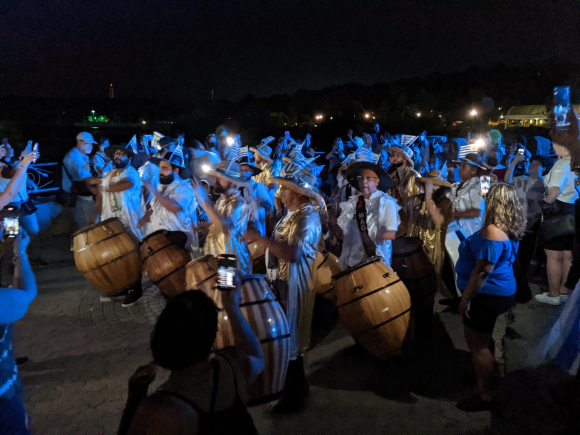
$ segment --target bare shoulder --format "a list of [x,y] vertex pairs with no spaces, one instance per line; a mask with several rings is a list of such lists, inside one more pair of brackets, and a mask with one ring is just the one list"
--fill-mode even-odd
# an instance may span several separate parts
[[134,417],[129,431],[129,435],[156,434],[176,435],[197,434],[198,430],[198,416],[194,409],[186,402],[174,396],[167,394],[152,394],[142,401]]
[[496,241],[507,241],[510,239],[509,238],[505,232],[495,225],[491,224],[485,228],[485,237],[491,240]]

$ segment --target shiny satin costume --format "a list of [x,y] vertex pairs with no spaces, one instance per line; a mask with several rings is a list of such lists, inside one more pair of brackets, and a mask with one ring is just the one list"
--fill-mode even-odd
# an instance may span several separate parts
[[280,172],[282,165],[282,161],[276,160],[264,165],[261,173],[252,177],[256,182],[264,184],[268,188],[272,198],[279,197],[279,185],[275,188],[271,188],[270,186],[273,182],[271,178],[280,176]]
[[421,189],[415,180],[419,174],[411,168],[407,168],[400,179],[396,170],[392,176],[393,182],[392,195],[397,201],[401,209],[399,213],[401,221],[396,237],[400,237],[406,234],[409,235],[410,229],[408,226],[410,226],[414,219],[413,215],[415,209],[421,205],[419,205],[421,201],[419,197],[421,193]]
[[445,220],[442,226],[438,229],[427,209],[427,204],[425,200],[416,203],[417,207],[414,209],[413,220],[410,225],[409,236],[414,237],[419,237],[422,241],[427,251],[427,253],[438,275],[442,271],[445,253],[444,245],[447,228],[450,219],[451,211],[451,202],[446,198],[441,198],[439,202],[435,204],[442,214]]
[[296,211],[288,220],[282,228],[277,228],[275,240],[293,245],[299,245],[303,251],[297,263],[289,263],[280,259],[279,278],[288,282],[287,316],[291,334],[291,359],[304,355],[310,346],[312,317],[314,305],[315,292],[313,290],[313,286],[316,276],[315,259],[321,238],[321,223],[318,211],[313,205],[306,204]]
[[252,263],[247,244],[241,240],[242,235],[246,232],[248,221],[248,210],[244,200],[238,190],[227,196],[222,195],[215,205],[216,212],[223,216],[225,216],[232,222],[227,235],[219,231],[215,225],[212,225],[206,238],[206,242],[204,248],[204,254],[207,255],[217,256],[221,254],[229,254],[237,256],[237,268],[242,276],[252,273]]

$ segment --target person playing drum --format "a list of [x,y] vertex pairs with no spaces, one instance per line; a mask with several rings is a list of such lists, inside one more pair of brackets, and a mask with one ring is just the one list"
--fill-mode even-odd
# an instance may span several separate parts
[[416,178],[419,174],[414,169],[413,152],[412,143],[402,147],[393,146],[389,147],[389,152],[391,156],[389,159],[390,164],[389,171],[393,184],[391,194],[396,200],[398,204],[401,208],[400,212],[401,224],[398,229],[397,233],[397,237],[404,236],[408,231],[408,227],[413,220],[413,212],[418,201],[417,197],[420,193],[420,189],[415,182]]
[[445,254],[445,250],[444,246],[447,227],[451,221],[452,211],[452,201],[445,194],[450,191],[451,185],[446,179],[447,171],[446,164],[441,170],[433,169],[425,176],[416,179],[417,184],[424,186],[424,193],[421,197],[420,208],[414,212],[415,219],[410,228],[410,236],[420,238],[439,277],[443,266]]
[[148,191],[153,195],[153,199],[150,203],[150,207],[141,221],[144,236],[148,235],[160,230],[179,231],[184,233],[187,237],[186,248],[194,257],[199,256],[198,247],[199,247],[197,229],[197,203],[190,182],[181,178],[181,174],[185,169],[185,163],[181,145],[178,145],[175,150],[166,152],[159,163],[159,186],[153,184],[149,178],[144,178],[143,182]]
[[[142,217],[141,200],[141,178],[137,170],[131,166],[131,160],[134,154],[132,149],[114,145],[106,148],[105,152],[112,161],[114,168],[102,179],[102,183],[99,189],[102,197],[101,221],[116,217],[121,220],[130,232],[140,239],[142,234],[139,228],[139,221]],[[143,295],[140,280],[133,288],[129,289],[122,306],[127,307],[134,305]],[[106,296],[101,296],[101,302],[110,302],[110,298]]]
[[305,168],[309,161],[293,161],[284,165],[280,173],[280,177],[273,177],[272,181],[280,185],[280,197],[288,212],[276,225],[272,239],[263,239],[257,231],[249,230],[244,237],[245,240],[258,240],[266,244],[267,252],[268,276],[272,287],[278,294],[280,302],[286,312],[291,335],[291,355],[281,400],[274,408],[274,412],[289,412],[301,409],[309,392],[304,365],[304,357],[310,345],[312,316],[314,305],[315,258],[321,242],[321,221],[317,207],[325,204],[315,187],[316,177]]
[[394,199],[386,193],[392,188],[392,181],[385,171],[377,165],[366,159],[365,155],[361,153],[354,162],[349,165],[346,175],[349,184],[360,192],[361,196],[352,196],[340,205],[341,213],[337,221],[337,226],[334,230],[343,234],[342,251],[340,259],[340,265],[343,270],[356,265],[373,256],[381,256],[387,265],[391,264],[392,251],[391,242],[395,237],[399,223],[398,211],[400,208]]
[[216,179],[213,192],[221,194],[214,207],[203,187],[195,179],[192,183],[196,197],[206,211],[210,220],[210,225],[204,248],[204,254],[216,257],[223,254],[231,254],[236,256],[237,268],[241,276],[252,274],[252,262],[247,243],[242,240],[242,236],[247,230],[249,215],[248,205],[237,188],[249,186],[249,180],[241,174],[239,165],[233,161],[223,160],[216,169],[210,169],[205,172]]

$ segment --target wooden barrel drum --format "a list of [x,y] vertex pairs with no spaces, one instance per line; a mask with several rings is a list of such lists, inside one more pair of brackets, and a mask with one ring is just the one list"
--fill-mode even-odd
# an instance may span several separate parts
[[151,234],[142,240],[140,245],[141,253],[143,260],[143,270],[154,284],[158,287],[162,294],[167,297],[172,297],[186,291],[186,285],[185,268],[192,258],[187,251],[174,244],[166,235],[166,230],[160,230]]
[[437,277],[436,272],[427,254],[424,250],[421,239],[414,237],[404,237],[393,241],[392,269],[396,272],[407,288],[410,294],[418,330],[424,327],[428,329],[433,314],[434,300],[437,290]]
[[407,332],[410,320],[411,302],[409,294],[405,286],[393,270],[384,263],[380,257],[374,257],[366,261],[343,271],[333,277],[335,289],[332,294],[334,302],[338,309],[341,321],[357,342],[372,355],[384,358],[399,353]]
[[216,283],[218,264],[217,258],[210,255],[206,255],[189,262],[186,266],[186,290],[201,290],[210,295],[212,288]]
[[317,269],[316,279],[313,287],[315,292],[328,299],[332,300],[332,294],[333,286],[332,277],[342,271],[339,260],[336,256],[325,250],[318,252],[315,261],[315,265]]
[[74,253],[75,263],[78,269],[93,286],[107,296],[113,295],[130,288],[141,280],[141,267],[142,263],[139,248],[139,240],[125,226],[118,218],[112,218],[82,229],[72,235],[72,249]]
[[[241,277],[242,289],[240,307],[244,316],[260,341],[265,358],[265,369],[249,388],[249,405],[253,406],[269,402],[278,398],[283,388],[290,355],[290,332],[285,313],[280,305],[276,300],[265,280],[263,275],[254,274]],[[216,349],[234,345],[234,339],[230,323],[222,304],[220,290],[214,289],[207,293],[215,302],[220,309],[218,316],[219,325],[215,345]]]
[[266,274],[266,261],[265,259],[266,247],[263,241],[257,240],[258,241],[249,242],[248,247],[252,261],[252,270],[254,274]]

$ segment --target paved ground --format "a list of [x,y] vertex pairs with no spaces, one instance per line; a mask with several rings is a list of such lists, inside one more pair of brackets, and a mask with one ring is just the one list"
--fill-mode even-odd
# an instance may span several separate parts
[[[332,309],[325,305],[318,306],[315,345],[308,358],[309,376],[312,386],[308,409],[295,415],[281,417],[270,414],[268,406],[253,409],[252,413],[261,434],[459,434],[558,433],[569,415],[569,410],[558,402],[549,388],[561,380],[570,381],[569,375],[553,367],[528,368],[528,353],[533,349],[559,309],[531,302],[515,310],[515,322],[510,325],[506,348],[507,374],[499,394],[502,412],[467,414],[456,410],[455,402],[474,390],[468,379],[473,373],[463,337],[460,317],[438,306],[435,318],[435,333],[431,342],[412,344],[402,356],[386,361],[376,360],[357,348],[348,334],[334,322]],[[20,368],[27,410],[31,415],[34,434],[115,434],[126,397],[127,380],[137,366],[149,362],[148,340],[151,328],[165,303],[157,290],[147,283],[143,301],[128,309],[122,308],[120,302],[100,303],[98,294],[82,277],[71,262],[35,267],[40,292],[26,317],[15,325],[15,351],[18,356],[27,355],[31,360]]]

